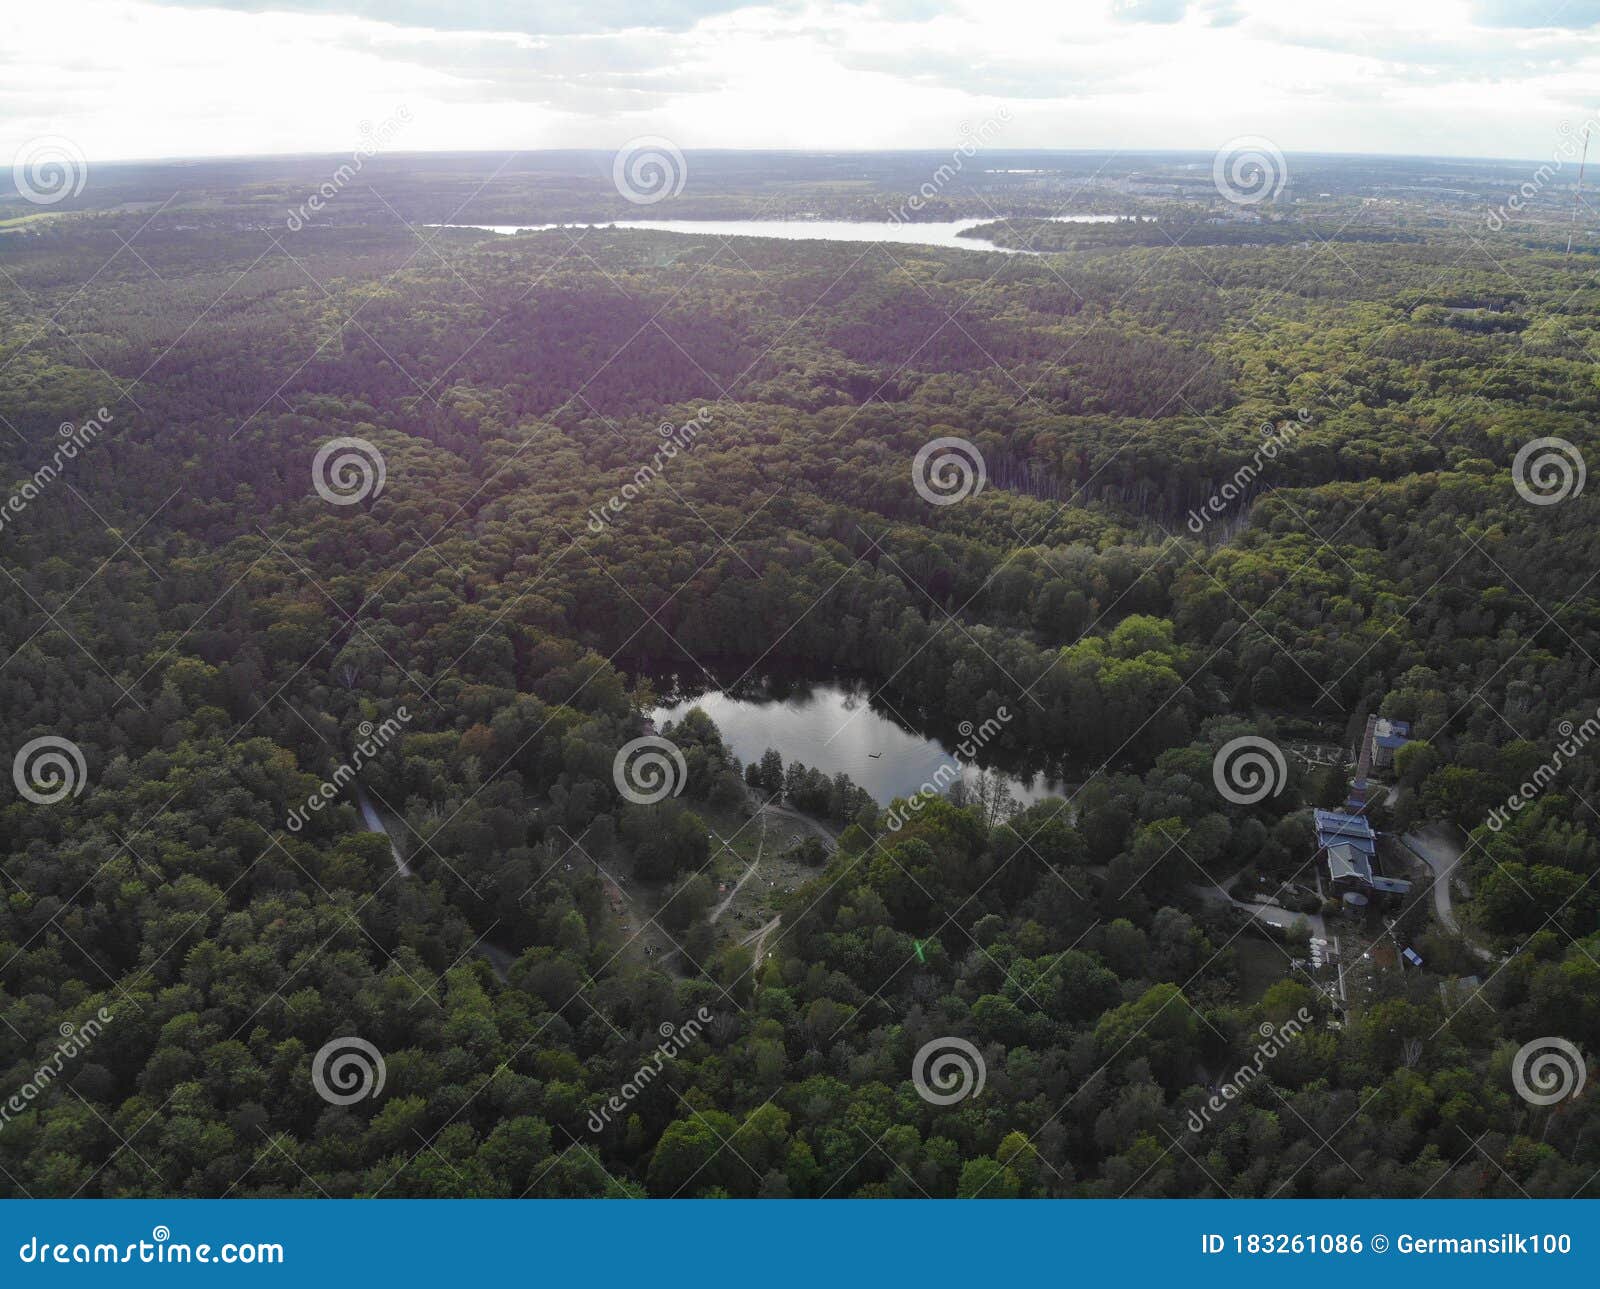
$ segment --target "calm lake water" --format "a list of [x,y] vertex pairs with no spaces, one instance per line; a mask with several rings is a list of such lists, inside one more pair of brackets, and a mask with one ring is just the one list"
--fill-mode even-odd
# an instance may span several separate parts
[[[908,797],[955,759],[945,742],[904,728],[891,714],[870,704],[868,687],[842,682],[812,684],[785,691],[781,696],[763,693],[734,695],[718,690],[672,701],[650,712],[658,728],[698,706],[716,723],[730,749],[747,765],[770,747],[778,749],[786,765],[795,760],[831,775],[842,771],[883,805],[897,797]],[[1065,785],[1042,775],[1007,773],[1003,774],[1015,800],[1024,805],[1065,794]],[[977,772],[968,766],[966,777],[972,783]]]
[[[962,231],[997,221],[992,217],[925,223],[909,223],[831,220],[619,220],[604,224],[480,225],[433,225],[429,227],[466,227],[505,235],[559,229],[608,228],[733,237],[761,237],[796,240],[897,243],[1005,253],[1035,254],[998,246],[984,239],[961,236]],[[1068,215],[1052,217],[1046,222],[1089,223],[1116,222],[1122,215]]]

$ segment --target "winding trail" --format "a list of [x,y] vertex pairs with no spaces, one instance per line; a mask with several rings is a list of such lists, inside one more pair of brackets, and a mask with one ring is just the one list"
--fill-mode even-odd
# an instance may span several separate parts
[[1264,923],[1288,931],[1297,923],[1305,923],[1316,938],[1327,939],[1327,929],[1321,913],[1308,914],[1286,909],[1280,906],[1240,900],[1232,896],[1228,890],[1240,874],[1234,874],[1223,882],[1214,882],[1208,886],[1198,883],[1190,883],[1188,889],[1203,901],[1231,906],[1247,912]]
[[[823,822],[781,803],[774,799],[756,801],[756,812],[763,816],[761,845],[756,859],[729,895],[709,918],[714,923],[731,903],[740,888],[757,870],[766,839],[766,816],[768,812],[799,822],[820,839],[831,855],[838,850],[839,836]],[[779,914],[738,942],[739,946],[752,946],[752,964],[760,964],[767,940],[781,925],[783,915]]]
[[1487,962],[1496,961],[1496,955],[1471,940],[1454,914],[1452,882],[1465,880],[1455,873],[1465,852],[1448,825],[1434,822],[1404,835],[1400,839],[1404,846],[1427,865],[1433,875],[1432,890],[1437,919],[1446,929],[1462,938],[1475,955]]
[[715,924],[731,905],[741,889],[758,870],[764,851],[766,836],[766,816],[762,812],[762,831],[757,854],[746,871],[738,880],[727,896],[711,913],[708,920],[711,924]]
[[413,875],[409,865],[402,855],[383,820],[360,783],[356,782],[354,786],[356,799],[365,825],[369,832],[381,834],[388,840],[397,872],[402,877],[409,877]]
[[1461,859],[1463,851],[1442,825],[1434,824],[1401,836],[1401,842],[1428,866],[1433,876],[1432,889],[1437,917],[1451,933],[1461,934],[1461,927],[1453,912],[1451,873]]
[[740,947],[753,944],[752,953],[752,965],[759,965],[766,942],[769,936],[780,926],[781,920],[781,914],[775,916],[763,926],[752,933],[739,942]]
[[[365,827],[370,832],[382,835],[389,843],[397,874],[403,878],[413,877],[413,871],[399,850],[383,819],[360,783],[354,783],[355,795]],[[471,949],[485,959],[498,980],[503,984],[507,982],[509,970],[516,957],[513,951],[480,938]]]
[[774,801],[758,802],[758,810],[762,812],[771,812],[801,823],[822,839],[831,854],[837,850],[839,841],[838,834],[821,821],[792,808]]

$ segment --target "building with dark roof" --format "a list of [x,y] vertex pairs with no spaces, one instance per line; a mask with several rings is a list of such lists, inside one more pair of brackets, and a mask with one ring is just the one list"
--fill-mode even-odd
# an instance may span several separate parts
[[1328,848],[1337,843],[1345,843],[1353,846],[1369,857],[1376,854],[1376,835],[1369,821],[1362,815],[1330,810],[1317,809],[1313,811],[1319,850]]
[[1327,848],[1325,859],[1330,879],[1337,889],[1369,887],[1373,882],[1370,857],[1349,843],[1337,843]]
[[1371,753],[1373,766],[1380,768],[1387,768],[1393,765],[1395,753],[1410,740],[1411,727],[1409,722],[1380,717],[1371,722]]
[[1404,895],[1410,891],[1411,883],[1402,879],[1387,878],[1376,872],[1377,836],[1365,816],[1338,811],[1316,809],[1313,813],[1320,862],[1324,865],[1330,884],[1338,894],[1356,893],[1369,898],[1376,895]]

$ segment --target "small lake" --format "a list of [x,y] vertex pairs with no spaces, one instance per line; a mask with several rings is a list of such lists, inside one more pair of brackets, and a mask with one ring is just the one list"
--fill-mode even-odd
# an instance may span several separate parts
[[[649,713],[659,728],[699,706],[717,725],[726,743],[745,765],[758,760],[768,747],[778,749],[786,766],[796,760],[831,776],[842,771],[883,806],[896,797],[909,797],[956,759],[946,742],[908,729],[881,706],[873,706],[869,687],[848,682],[829,682],[733,695],[716,689],[693,697],[675,698]],[[1068,786],[1041,773],[1019,773],[1009,770],[1001,773],[1015,800],[1022,805],[1065,795]],[[969,783],[976,781],[977,769],[966,765],[964,776]]]
[[[507,235],[560,229],[575,230],[596,228],[649,231],[727,237],[760,237],[795,240],[893,243],[1014,254],[1041,253],[998,246],[988,240],[961,235],[967,230],[999,221],[995,217],[924,223],[829,220],[620,220],[599,224],[490,225],[468,224],[428,225],[432,227],[461,227]],[[1127,217],[1115,215],[1068,215],[1051,217],[1041,222],[1086,223],[1110,223]]]

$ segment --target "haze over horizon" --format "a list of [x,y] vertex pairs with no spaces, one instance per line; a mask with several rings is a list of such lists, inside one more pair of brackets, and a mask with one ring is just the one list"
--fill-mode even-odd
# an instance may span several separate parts
[[[92,166],[152,166],[203,163],[242,163],[325,158],[337,160],[361,145],[359,137],[350,147],[239,153],[185,153],[122,157],[85,157]],[[680,150],[686,154],[792,155],[796,158],[859,155],[865,158],[900,155],[915,156],[926,154],[938,157],[951,151],[952,145],[912,144],[889,148],[767,147],[761,145],[689,147]],[[991,159],[1008,156],[1067,156],[1172,157],[1190,154],[1209,165],[1218,152],[1216,148],[1182,147],[1117,147],[1088,144],[1076,147],[986,148],[983,153]],[[561,147],[509,147],[497,148],[449,147],[419,149],[395,148],[384,153],[393,157],[442,158],[457,156],[526,157],[591,154],[606,160],[624,151],[620,146],[574,144]],[[1367,158],[1398,161],[1415,160],[1451,163],[1532,164],[1542,158],[1501,154],[1477,154],[1415,153],[1306,148],[1286,150],[1286,156]]]
[[1368,0],[1313,11],[1278,0],[1093,0],[1061,10],[1023,0],[787,0],[772,4],[685,0],[530,5],[509,0],[64,0],[48,9],[14,11],[0,55],[0,161],[42,136],[63,136],[93,161],[334,153],[356,148],[379,123],[393,123],[387,147],[402,152],[615,148],[641,134],[662,135],[684,149],[886,150],[956,147],[977,131],[993,149],[1213,150],[1236,135],[1267,134],[1282,151],[1541,159],[1594,114],[1588,94],[1600,69],[1600,2],[1429,0],[1402,9]]

